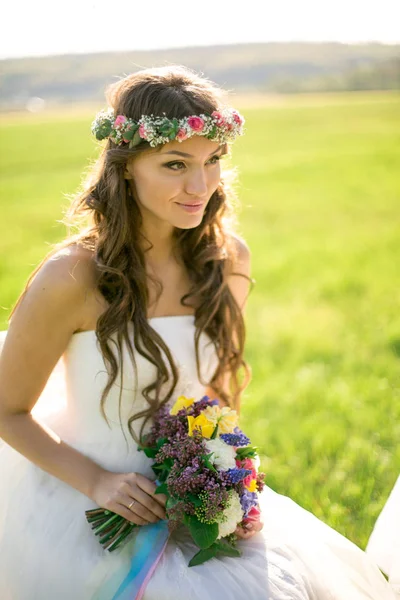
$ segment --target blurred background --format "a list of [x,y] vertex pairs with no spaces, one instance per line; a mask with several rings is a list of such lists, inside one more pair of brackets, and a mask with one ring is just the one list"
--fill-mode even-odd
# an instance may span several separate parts
[[268,486],[287,495],[363,548],[400,471],[400,311],[400,225],[400,51],[400,4],[394,0],[366,1],[253,1],[237,4],[204,0],[200,5],[175,0],[173,4],[154,1],[143,7],[131,2],[70,2],[65,7],[45,1],[10,3],[2,8],[3,24],[0,46],[0,144],[1,159],[0,220],[0,331],[8,328],[8,316],[30,273],[55,243],[68,233],[60,220],[88,165],[100,151],[89,130],[96,112],[105,107],[104,88],[110,83],[140,68],[183,63],[229,90],[231,103],[246,118],[246,134],[234,143],[229,161],[239,169],[239,231],[252,250],[252,276],[257,280],[248,302],[246,356],[254,375],[242,399],[242,426],[258,446]]

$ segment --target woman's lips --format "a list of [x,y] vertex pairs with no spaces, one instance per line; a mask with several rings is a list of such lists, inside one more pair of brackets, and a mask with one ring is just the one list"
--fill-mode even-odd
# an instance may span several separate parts
[[193,204],[189,205],[187,204],[177,203],[181,208],[188,212],[193,213],[198,211],[202,208],[203,204],[204,203]]

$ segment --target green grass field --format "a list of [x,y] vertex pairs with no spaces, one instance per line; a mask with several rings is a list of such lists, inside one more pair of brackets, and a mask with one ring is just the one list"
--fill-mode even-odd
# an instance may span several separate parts
[[[240,230],[252,250],[252,274],[257,282],[248,301],[246,358],[252,367],[253,378],[242,399],[242,426],[259,448],[268,485],[291,498],[364,548],[374,523],[400,471],[400,250],[400,158],[399,154],[400,108],[399,93],[357,93],[291,97],[272,103],[231,101],[246,117],[246,134],[232,146],[232,163],[239,166]],[[1,115],[0,132],[3,157],[1,168],[0,273],[1,330],[7,328],[7,317],[30,272],[49,250],[49,244],[61,239],[67,231],[59,222],[68,203],[65,194],[73,194],[80,183],[82,172],[98,152],[89,128],[97,107],[35,115]]]

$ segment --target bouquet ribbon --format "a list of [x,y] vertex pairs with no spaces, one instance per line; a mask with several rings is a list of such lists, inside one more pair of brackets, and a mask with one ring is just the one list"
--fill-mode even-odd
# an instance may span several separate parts
[[170,534],[167,520],[160,520],[158,522],[138,527],[134,541],[133,550],[130,567],[128,574],[123,578],[126,571],[126,565],[115,571],[109,580],[102,584],[101,589],[93,596],[93,600],[140,600],[143,596],[146,586],[158,563],[166,547]]

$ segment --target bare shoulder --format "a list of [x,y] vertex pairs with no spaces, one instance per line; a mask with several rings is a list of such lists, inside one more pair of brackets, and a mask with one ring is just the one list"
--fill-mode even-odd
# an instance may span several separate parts
[[92,252],[79,245],[75,244],[57,252],[44,263],[36,274],[27,293],[33,303],[39,295],[46,294],[46,301],[56,303],[65,315],[69,313],[70,319],[66,318],[74,327],[72,333],[86,321],[86,309],[96,288],[96,270]]
[[230,272],[228,278],[228,285],[235,299],[240,307],[244,311],[250,287],[251,269],[251,252],[246,240],[237,234],[233,234],[233,238],[235,249],[235,257],[232,263]]
[[233,264],[233,271],[242,273],[246,275],[250,275],[251,261],[251,251],[248,244],[244,238],[235,233],[236,234],[231,234],[233,239],[235,250],[236,255]]
[[11,317],[0,359],[0,412],[28,412],[32,409],[53,369],[64,352],[73,334],[81,325],[86,317],[86,309],[95,281],[95,272],[89,252],[78,247],[71,247],[55,254],[43,263],[33,278]]
[[25,330],[31,334],[40,334],[45,332],[47,328],[53,327],[54,335],[59,332],[61,337],[71,335],[84,324],[87,319],[87,309],[96,288],[96,270],[93,255],[89,250],[75,244],[60,250],[51,256],[43,263],[35,274],[10,320],[9,332],[12,336],[17,331],[22,334]]

